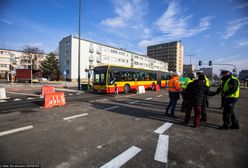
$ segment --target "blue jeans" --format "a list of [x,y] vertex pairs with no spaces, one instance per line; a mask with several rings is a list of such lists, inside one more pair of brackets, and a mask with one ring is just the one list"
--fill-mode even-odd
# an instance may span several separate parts
[[172,116],[174,116],[175,108],[177,104],[177,99],[170,99],[169,105],[168,103],[166,110],[166,113],[170,112],[169,111],[170,109],[171,115]]
[[223,126],[227,128],[229,127],[230,123],[235,126],[239,126],[239,124],[236,113],[234,111],[235,106],[236,102],[232,102],[234,103],[224,103],[223,118]]

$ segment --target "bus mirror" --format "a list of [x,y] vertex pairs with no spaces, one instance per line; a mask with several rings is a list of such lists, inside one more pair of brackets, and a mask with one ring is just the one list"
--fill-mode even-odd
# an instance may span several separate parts
[[111,85],[115,83],[115,80],[113,80],[111,81],[110,82]]

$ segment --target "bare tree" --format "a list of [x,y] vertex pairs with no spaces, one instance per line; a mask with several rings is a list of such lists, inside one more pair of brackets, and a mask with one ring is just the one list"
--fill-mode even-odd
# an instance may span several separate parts
[[44,51],[38,48],[39,47],[34,47],[27,45],[23,47],[23,51],[28,53],[39,54],[44,54]]

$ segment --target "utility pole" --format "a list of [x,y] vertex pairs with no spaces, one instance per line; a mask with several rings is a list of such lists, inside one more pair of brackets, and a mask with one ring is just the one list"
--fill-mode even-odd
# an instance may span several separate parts
[[190,54],[186,55],[186,56],[190,57],[190,66],[191,64],[191,57],[196,55],[197,54]]
[[32,53],[30,53],[31,55],[30,54],[31,58],[31,67],[30,65],[31,73],[31,87],[33,85],[32,81],[33,75],[32,71],[33,69],[33,64]]
[[79,0],[79,32],[78,47],[78,90],[80,90],[80,49],[81,51],[80,47],[81,35],[81,27],[80,29],[81,21],[81,0]]

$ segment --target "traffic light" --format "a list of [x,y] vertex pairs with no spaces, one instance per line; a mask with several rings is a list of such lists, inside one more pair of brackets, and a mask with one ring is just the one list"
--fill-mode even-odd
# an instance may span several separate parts
[[212,61],[209,61],[209,66],[212,66]]
[[201,66],[202,65],[202,61],[199,61],[199,66]]

